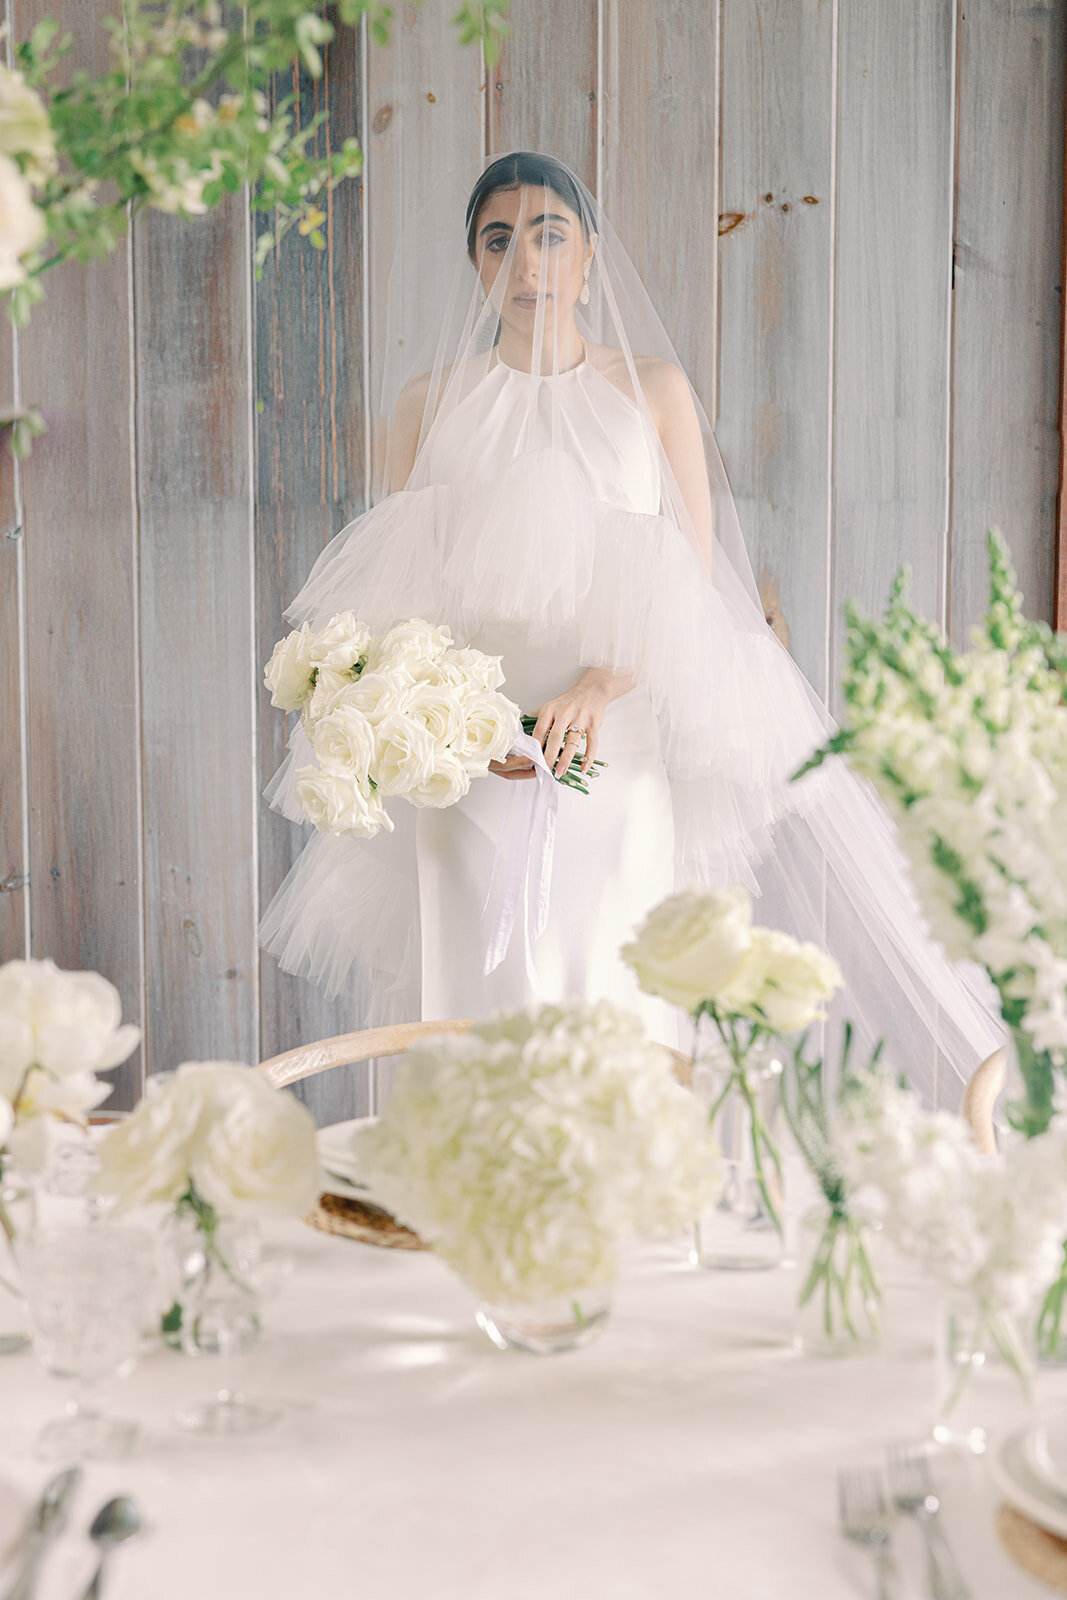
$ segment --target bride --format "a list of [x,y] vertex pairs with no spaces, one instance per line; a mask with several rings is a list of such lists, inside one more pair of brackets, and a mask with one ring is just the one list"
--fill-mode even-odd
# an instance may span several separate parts
[[[951,967],[927,938],[886,813],[840,763],[791,784],[790,777],[830,729],[827,713],[764,621],[724,469],[708,421],[630,262],[596,200],[569,168],[549,157],[522,151],[491,162],[475,183],[463,215],[402,240],[391,280],[385,403],[390,412],[383,498],[326,547],[286,616],[318,626],[347,609],[378,631],[417,615],[450,626],[457,641],[502,657],[506,694],[535,719],[533,746],[512,754],[447,810],[395,808],[396,830],[369,841],[315,834],[265,914],[260,936],[283,966],[354,998],[361,1022],[482,1015],[540,1000],[608,997],[641,1013],[652,1035],[673,1041],[675,1014],[638,989],[618,950],[656,902],[682,885],[742,882],[764,898],[759,920],[817,940],[838,957],[847,978],[843,1006],[868,1042],[886,1033],[897,1062],[929,1097],[946,1099],[1000,1037],[976,974]],[[300,820],[293,775],[310,757],[299,723],[267,796],[284,814]],[[552,782],[574,758],[595,778],[588,795]],[[533,849],[534,811],[547,805],[555,814],[544,851]]]

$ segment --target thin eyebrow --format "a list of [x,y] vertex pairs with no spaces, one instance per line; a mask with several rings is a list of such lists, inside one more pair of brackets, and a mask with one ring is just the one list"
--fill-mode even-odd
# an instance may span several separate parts
[[[536,226],[547,221],[554,221],[570,226],[569,219],[558,214],[540,214],[532,219],[527,226]],[[484,226],[480,231],[480,237],[493,230],[512,232],[512,225],[501,221],[494,221]]]

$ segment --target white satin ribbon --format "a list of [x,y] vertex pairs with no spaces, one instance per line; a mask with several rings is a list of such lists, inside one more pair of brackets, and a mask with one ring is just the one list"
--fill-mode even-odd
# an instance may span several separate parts
[[519,733],[509,754],[527,756],[535,766],[536,780],[510,780],[511,793],[496,848],[490,884],[483,912],[489,915],[491,931],[487,945],[483,972],[486,976],[498,967],[507,953],[525,891],[528,935],[531,943],[539,938],[547,926],[558,799],[558,782],[547,763],[543,749],[531,735]]

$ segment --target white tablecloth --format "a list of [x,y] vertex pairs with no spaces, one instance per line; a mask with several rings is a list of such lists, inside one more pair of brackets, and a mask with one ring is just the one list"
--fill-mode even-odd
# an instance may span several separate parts
[[[72,1600],[92,1563],[84,1530],[105,1497],[127,1490],[142,1502],[146,1532],[115,1556],[106,1600],[560,1600],[838,1600],[874,1594],[869,1560],[836,1534],[835,1471],[844,1462],[880,1461],[887,1441],[922,1437],[930,1416],[933,1317],[929,1296],[913,1289],[891,1292],[884,1351],[874,1357],[834,1361],[799,1357],[787,1346],[796,1281],[793,1271],[740,1275],[691,1271],[677,1249],[647,1248],[627,1257],[610,1326],[596,1346],[547,1359],[496,1351],[472,1322],[473,1300],[445,1266],[431,1256],[367,1248],[293,1223],[272,1231],[297,1258],[294,1279],[268,1311],[265,1336],[244,1362],[245,1390],[280,1403],[284,1419],[271,1431],[248,1439],[193,1438],[169,1421],[173,1409],[213,1389],[218,1364],[159,1349],[113,1391],[115,1409],[141,1419],[146,1435],[134,1460],[87,1466],[67,1534],[49,1558],[38,1600]],[[27,1353],[0,1360],[0,1572],[6,1572],[19,1523],[50,1470],[32,1456],[35,1433],[62,1406],[63,1390]],[[940,1464],[948,1530],[977,1600],[1034,1600],[1050,1592],[1022,1574],[999,1548],[993,1523],[996,1500],[981,1460],[950,1458]],[[1024,1414],[1007,1373],[993,1382],[994,1420],[1006,1426]],[[897,1537],[901,1565],[918,1580],[918,1539],[910,1524]],[[1042,1374],[1040,1399],[1067,1398],[1067,1374]],[[914,1579],[901,1596],[924,1592]]]

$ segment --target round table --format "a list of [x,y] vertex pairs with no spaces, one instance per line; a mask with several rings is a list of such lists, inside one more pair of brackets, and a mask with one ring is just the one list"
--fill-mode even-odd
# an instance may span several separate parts
[[[922,1438],[931,1416],[933,1310],[929,1291],[900,1285],[888,1290],[885,1346],[874,1356],[833,1361],[799,1356],[788,1346],[796,1271],[730,1275],[689,1269],[683,1243],[639,1248],[625,1254],[611,1322],[599,1342],[584,1351],[542,1358],[494,1349],[473,1322],[474,1299],[443,1263],[431,1255],[370,1248],[290,1223],[271,1226],[268,1236],[295,1257],[295,1273],[284,1294],[266,1308],[264,1337],[242,1361],[243,1389],[280,1405],[282,1419],[271,1431],[243,1439],[191,1437],[171,1422],[175,1408],[213,1390],[219,1365],[158,1348],[109,1393],[115,1410],[141,1419],[145,1433],[138,1454],[126,1462],[87,1464],[66,1533],[47,1558],[37,1600],[75,1600],[93,1562],[85,1531],[101,1501],[119,1491],[135,1493],[143,1508],[145,1533],[114,1556],[106,1600],[712,1600],[841,1600],[875,1593],[870,1560],[837,1532],[835,1474],[842,1464],[880,1461],[887,1443]],[[51,1469],[32,1454],[36,1432],[63,1404],[63,1388],[27,1352],[0,1360],[0,1573],[6,1575],[20,1524]],[[995,1497],[981,1459],[946,1456],[937,1462],[945,1526],[977,1600],[1036,1600],[1051,1593],[1011,1564],[994,1534]],[[919,1535],[909,1522],[896,1536],[904,1600],[922,1595]],[[994,1374],[991,1421],[1008,1427],[1026,1413],[1013,1378]],[[1040,1400],[1067,1398],[1067,1373],[1041,1374]]]

